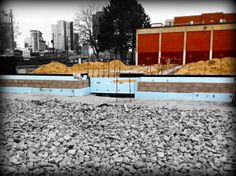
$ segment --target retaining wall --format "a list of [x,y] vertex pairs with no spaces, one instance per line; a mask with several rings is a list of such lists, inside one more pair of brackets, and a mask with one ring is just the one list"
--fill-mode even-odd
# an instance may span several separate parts
[[89,80],[79,80],[75,79],[71,76],[20,76],[4,75],[6,76],[1,76],[0,87],[0,92],[9,93],[31,93],[50,94],[54,94],[70,96],[82,96],[87,95],[90,93]]
[[195,83],[191,82],[187,83],[181,83],[167,82],[169,83],[163,82],[139,82],[138,85],[138,91],[143,91],[162,92],[200,92],[209,93],[207,92],[214,93],[234,93],[234,84],[232,83]]
[[135,98],[142,99],[146,99],[169,100],[192,100],[215,101],[223,101],[230,102],[233,100],[235,93],[235,85],[234,78],[226,77],[168,77],[164,77],[160,78],[154,77],[142,77],[138,84],[138,88],[135,94]]
[[190,76],[170,77],[166,76],[150,77],[110,78],[92,78],[89,80],[78,80],[71,76],[21,76],[5,75],[0,77],[0,92],[5,93],[27,93],[50,94],[54,94],[70,96],[84,96],[93,93],[97,94],[101,93],[116,94],[134,94],[136,99],[170,100],[191,100],[214,101],[220,101],[231,102],[234,98],[236,88],[235,85],[235,78],[223,76],[215,77],[204,77]]
[[128,78],[117,78],[117,80],[114,76],[114,78],[91,78],[91,93],[109,93],[128,94],[135,94],[135,93],[137,90],[137,82],[141,79],[139,78],[135,78],[131,77],[130,79]]

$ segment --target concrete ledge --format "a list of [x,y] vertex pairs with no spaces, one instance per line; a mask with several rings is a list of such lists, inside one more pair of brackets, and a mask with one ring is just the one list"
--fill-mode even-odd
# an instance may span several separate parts
[[89,94],[90,94],[90,87],[79,89],[65,89],[47,88],[42,88],[24,87],[0,87],[0,93],[25,93],[42,94],[53,94],[57,95],[72,96],[85,96]]
[[178,93],[162,92],[148,92],[140,91],[136,91],[135,96],[136,99],[151,100],[193,100],[193,94],[191,93]]
[[232,102],[233,98],[233,94],[229,93],[201,93],[195,92],[197,93],[193,93],[193,100],[202,101],[219,101],[228,102]]
[[141,77],[140,82],[165,82],[182,83],[215,83],[234,83],[234,78],[232,77],[220,77],[222,76],[216,77],[200,77],[202,76],[196,77],[181,77],[175,76],[177,77]]
[[223,93],[200,93],[196,92],[190,93],[183,93],[165,92],[150,92],[138,91],[136,92],[135,93],[135,97],[136,99],[151,100],[187,100],[206,101],[219,101],[228,102],[232,102],[233,96],[233,94],[227,93],[221,94]]
[[[134,95],[137,89],[137,83],[140,79],[141,78],[137,78],[131,77],[129,81],[129,78],[117,78],[117,80],[114,76],[114,78],[90,78],[91,82],[90,87],[91,85],[91,93],[111,93],[115,94],[116,92],[120,94],[128,94],[130,93]],[[130,84],[129,82],[130,80]]]
[[65,81],[66,80],[77,81],[77,79],[76,79],[72,76],[43,76],[39,75],[41,76],[37,75],[0,75],[0,79],[2,80],[7,79],[22,80],[61,80]]
[[234,78],[230,77],[180,77],[150,77],[110,78],[90,78],[90,85],[88,80],[78,81],[71,76],[64,80],[64,77],[56,76],[49,77],[37,76],[11,76],[7,75],[0,78],[5,78],[0,81],[0,93],[24,93],[47,94],[52,94],[68,96],[84,96],[91,93],[122,94],[135,94],[135,98],[139,99],[160,100],[182,100],[217,101],[232,102],[235,90],[235,85]]
[[197,83],[190,82],[186,83],[182,82],[181,83],[169,82],[138,82],[138,91],[144,91],[163,92],[177,92],[175,93],[181,92],[186,93],[190,92],[190,93],[194,92],[213,93],[234,93],[234,83]]
[[84,88],[89,86],[89,80],[77,80],[73,81],[67,80],[66,81],[60,80],[27,80],[21,79],[23,80],[13,79],[5,79],[0,81],[0,87],[28,87],[45,88],[60,88],[79,89]]

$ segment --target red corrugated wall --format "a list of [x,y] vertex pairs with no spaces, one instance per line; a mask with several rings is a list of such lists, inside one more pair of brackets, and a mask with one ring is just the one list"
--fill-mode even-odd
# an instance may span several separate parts
[[195,32],[187,32],[186,50],[186,63],[199,61],[200,60],[207,60],[209,59],[210,41],[210,31],[199,31]]
[[[210,44],[210,31],[195,31],[193,32],[187,32],[186,51],[186,63],[195,62],[202,60],[209,60]],[[161,59],[161,63],[165,64],[167,58],[172,58],[171,64],[172,63],[182,64],[183,48],[184,32],[175,32],[171,33],[162,33]],[[138,65],[147,65],[154,64],[158,63],[159,36],[160,34],[140,34],[138,37]],[[219,30],[214,31],[213,44],[213,58],[232,57],[236,57],[236,30]]]
[[147,65],[156,64],[158,63],[158,59],[159,41],[159,34],[142,34],[138,35],[138,64],[141,65]]
[[166,60],[169,58],[173,58],[171,59],[171,63],[181,64],[182,63],[183,47],[184,37],[184,33],[182,32],[177,32],[173,33],[163,33],[162,35],[161,58],[161,62],[162,64],[166,64]]
[[235,57],[236,57],[236,39],[235,41],[236,35],[236,30],[220,30],[218,31],[214,31],[213,50],[213,58],[220,58],[228,56]]

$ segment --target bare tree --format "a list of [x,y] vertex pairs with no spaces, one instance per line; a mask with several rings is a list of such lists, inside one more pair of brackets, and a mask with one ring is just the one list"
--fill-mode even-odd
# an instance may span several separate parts
[[93,50],[93,52],[97,59],[99,58],[99,53],[101,52],[101,48],[99,47],[99,43],[97,39],[97,35],[95,35],[95,31],[93,31],[93,15],[101,9],[98,4],[97,4],[94,2],[90,2],[88,3],[87,3],[86,7],[84,7],[78,10],[75,14],[74,24],[75,32],[76,30],[79,34],[79,39],[81,44],[86,44],[91,46]]

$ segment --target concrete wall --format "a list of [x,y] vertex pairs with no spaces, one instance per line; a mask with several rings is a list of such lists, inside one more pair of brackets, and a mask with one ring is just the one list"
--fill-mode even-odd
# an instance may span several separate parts
[[78,88],[76,89],[84,88],[89,86],[89,81],[87,80],[73,81],[69,81],[51,80],[31,80],[11,79],[0,80],[0,86],[3,87],[29,87],[46,88]]
[[140,81],[138,82],[138,86],[137,90],[135,94],[135,98],[140,99],[146,99],[167,100],[191,100],[214,101],[220,101],[231,102],[235,95],[236,86],[234,78],[226,77],[142,77]]
[[137,99],[171,100],[190,100],[213,101],[220,101],[231,102],[234,98],[236,89],[235,78],[231,77],[165,77],[141,77],[137,78],[133,77],[127,78],[91,78],[89,84],[89,80],[78,80],[71,76],[24,76],[2,75],[0,83],[0,93],[27,93],[50,94],[55,94],[69,96],[84,96],[93,93],[97,94],[101,93],[118,94],[134,94]]
[[141,79],[139,78],[132,78],[132,76],[129,80],[129,78],[117,78],[117,80],[114,76],[114,78],[91,78],[91,93],[111,93],[116,94],[114,93],[123,94],[135,94],[135,93],[137,89],[137,82]]
[[139,82],[138,85],[138,91],[143,91],[162,92],[199,92],[222,93],[234,93],[234,83],[196,83],[192,82],[186,83],[179,83],[167,82],[169,83],[163,82]]
[[0,87],[0,92],[3,93],[28,93],[49,94],[53,94],[71,96],[84,96],[90,94],[89,80],[79,80],[75,79],[71,76],[72,77],[64,76],[21,76],[3,75],[5,76],[1,76]]

